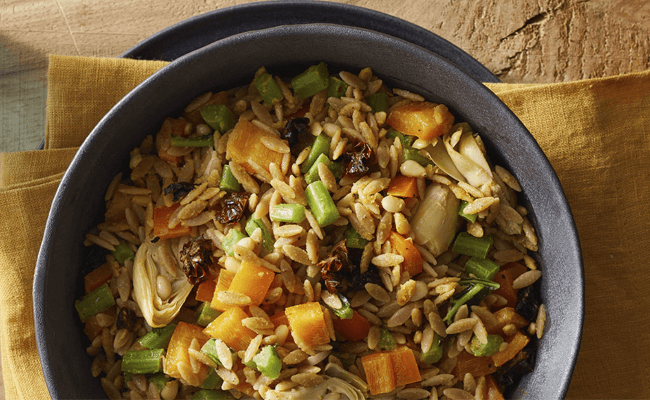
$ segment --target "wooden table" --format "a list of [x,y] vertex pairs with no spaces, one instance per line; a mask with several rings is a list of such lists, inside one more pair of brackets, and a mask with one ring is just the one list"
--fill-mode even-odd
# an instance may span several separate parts
[[[531,83],[547,83],[601,77],[650,69],[650,0],[412,0],[408,2],[397,2],[393,0],[337,0],[341,2],[369,8],[401,18],[428,29],[466,51],[489,69],[504,82]],[[186,0],[178,2],[155,0],[116,0],[109,2],[74,0],[4,0],[0,5],[0,152],[36,149],[44,135],[47,80],[47,60],[49,54],[116,57],[150,35],[187,18],[219,8],[249,2],[240,0]]]

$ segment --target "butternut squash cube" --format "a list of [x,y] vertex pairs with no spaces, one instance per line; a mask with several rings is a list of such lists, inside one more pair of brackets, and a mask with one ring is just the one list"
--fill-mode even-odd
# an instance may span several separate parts
[[389,353],[381,353],[372,354],[362,357],[362,363],[368,385],[372,395],[388,393],[396,388],[396,380],[393,365],[393,361]]
[[412,350],[405,346],[399,348],[388,353],[392,360],[395,377],[395,382],[396,386],[406,385],[412,383],[421,381],[421,377],[415,356]]
[[291,333],[296,343],[300,346],[301,344],[309,349],[312,349],[320,345],[330,343],[330,338],[329,333],[323,312],[319,303],[315,302],[310,302],[286,308],[285,313],[290,325]]
[[226,158],[235,162],[241,165],[250,173],[255,173],[255,170],[247,163],[250,159],[268,171],[271,162],[281,165],[283,154],[269,149],[265,146],[261,140],[265,136],[274,138],[273,134],[262,129],[245,120],[240,120],[235,126],[228,140]]
[[421,102],[414,102],[398,108],[391,111],[386,120],[387,124],[399,131],[407,135],[414,136],[427,140],[449,133],[454,122],[454,118],[445,105],[423,101]]
[[[191,364],[188,350],[194,338],[196,338],[201,348],[209,338],[203,331],[202,327],[183,322],[179,322],[171,337],[167,350],[163,367],[164,373],[175,378],[182,378],[181,374],[179,370],[179,363],[184,362],[190,367],[191,372]],[[207,376],[209,372],[209,367],[202,364],[198,373],[192,374],[190,378],[192,382],[188,382],[195,386],[200,385]]]
[[241,308],[234,306],[225,311],[220,315],[205,328],[203,332],[213,338],[217,338],[222,340],[229,346],[236,351],[245,350],[247,349],[252,339],[256,337],[256,334],[242,324],[242,320],[249,317]]
[[271,284],[275,278],[275,273],[260,265],[256,265],[243,261],[239,269],[232,280],[229,291],[241,293],[251,298],[251,305],[259,306],[262,303]]
[[229,305],[225,304],[218,300],[217,295],[218,291],[225,291],[229,290],[230,286],[235,275],[236,274],[225,269],[221,269],[219,275],[217,279],[217,283],[215,289],[214,294],[211,301],[211,308],[222,311],[226,311],[228,309],[234,307]]

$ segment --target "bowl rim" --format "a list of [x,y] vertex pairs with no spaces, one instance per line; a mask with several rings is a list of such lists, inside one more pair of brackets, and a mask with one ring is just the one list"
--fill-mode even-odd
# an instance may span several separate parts
[[574,322],[571,348],[569,366],[561,371],[563,375],[557,392],[560,398],[566,394],[575,365],[580,345],[581,334],[584,317],[584,273],[578,235],[568,202],[560,183],[550,163],[533,137],[510,109],[492,92],[481,83],[458,68],[450,62],[430,51],[398,38],[365,29],[331,24],[302,24],[277,27],[235,35],[192,52],[179,58],[145,80],[116,104],[102,119],[92,131],[82,145],[64,175],[55,195],[47,221],[35,271],[33,291],[37,347],[48,389],[53,396],[58,393],[56,385],[53,381],[52,368],[43,322],[45,318],[43,305],[47,276],[47,266],[52,249],[52,233],[58,222],[58,213],[72,190],[73,179],[84,163],[84,154],[93,148],[95,142],[99,141],[102,131],[111,124],[111,119],[123,109],[129,107],[131,102],[136,101],[140,91],[159,85],[166,80],[171,79],[179,68],[191,63],[198,57],[222,47],[235,45],[239,42],[270,35],[291,34],[303,34],[310,30],[326,27],[339,33],[346,30],[360,36],[377,35],[394,45],[408,46],[420,57],[438,59],[444,69],[448,69],[451,74],[462,75],[469,78],[467,82],[471,89],[502,105],[504,117],[528,135],[524,138],[542,156],[541,161],[550,172],[548,179],[559,192],[562,200],[562,212],[568,216],[573,249],[574,262],[579,268],[578,274],[580,278],[579,295],[576,303],[578,320]]
[[368,29],[408,41],[433,52],[451,62],[475,78],[483,82],[500,82],[497,76],[470,55],[457,46],[438,35],[413,23],[376,10],[354,5],[329,1],[301,0],[278,0],[274,1],[256,1],[222,8],[191,17],[161,30],[140,42],[119,56],[124,58],[151,59],[170,61],[213,42],[237,34],[284,25],[293,25],[315,23],[327,23]]
[[[171,61],[216,41],[236,34],[283,25],[293,25],[313,23],[332,23],[368,29],[387,34],[411,42],[427,49],[446,59],[480,81],[496,83],[501,81],[492,72],[467,53],[452,43],[434,33],[415,24],[388,14],[359,6],[329,1],[301,0],[277,0],[273,1],[258,1],[221,8],[191,17],[163,29],[144,39],[120,55],[119,58]],[[45,140],[42,140],[36,150],[44,150]]]

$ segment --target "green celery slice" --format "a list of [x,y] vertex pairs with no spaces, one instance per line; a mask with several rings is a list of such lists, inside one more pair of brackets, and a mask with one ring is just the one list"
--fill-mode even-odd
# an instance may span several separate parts
[[322,62],[316,65],[310,66],[307,70],[293,78],[291,81],[291,85],[294,91],[300,98],[305,99],[316,94],[317,93],[328,88],[329,82],[329,74],[327,66],[324,62]]
[[107,283],[105,283],[75,302],[75,308],[79,315],[81,322],[85,322],[92,316],[109,308],[115,304],[115,300]]

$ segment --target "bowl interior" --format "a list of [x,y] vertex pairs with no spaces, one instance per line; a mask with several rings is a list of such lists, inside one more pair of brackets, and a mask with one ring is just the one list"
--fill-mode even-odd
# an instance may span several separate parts
[[536,142],[516,117],[484,86],[447,61],[426,50],[405,41],[372,31],[335,25],[314,24],[285,26],[236,35],[195,51],[175,61],[147,80],[116,105],[91,133],[71,164],[54,199],[37,264],[34,288],[34,306],[37,340],[46,382],[53,398],[105,398],[98,380],[90,375],[90,359],[84,351],[88,344],[73,306],[75,300],[82,295],[83,246],[84,234],[102,219],[104,208],[103,197],[109,181],[127,164],[129,151],[140,143],[145,136],[155,134],[166,116],[180,115],[185,105],[199,94],[248,84],[255,71],[264,64],[271,73],[289,77],[318,61],[327,61],[331,71],[343,68],[355,72],[368,66],[391,87],[399,87],[421,94],[429,100],[446,104],[458,120],[467,121],[486,143],[493,162],[505,167],[519,179],[524,191],[522,201],[530,208],[540,241],[540,264],[544,271],[541,289],[548,315],[547,330],[539,348],[535,371],[524,377],[512,396],[545,399],[561,399],[567,390],[578,349],[583,315],[583,281],[580,248],[571,213],[556,175]]

